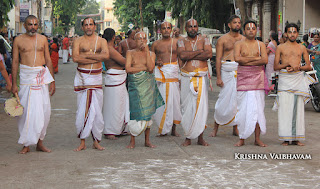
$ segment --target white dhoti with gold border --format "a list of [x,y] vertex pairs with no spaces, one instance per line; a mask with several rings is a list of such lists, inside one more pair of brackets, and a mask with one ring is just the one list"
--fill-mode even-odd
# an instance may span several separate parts
[[162,67],[156,66],[155,71],[155,78],[157,82],[157,85],[162,97],[165,102],[165,106],[162,106],[157,109],[155,115],[154,113],[153,119],[159,128],[158,133],[163,135],[167,134],[171,131],[173,124],[180,124],[182,115],[181,116],[180,99],[179,76],[179,67],[176,61],[171,63],[164,63]]
[[49,93],[48,84],[54,81],[53,77],[52,77],[48,68],[43,66],[33,67],[20,64],[20,88],[19,95],[21,104],[24,108],[23,115],[19,117],[18,124],[20,136],[18,143],[27,146],[33,145],[38,143],[39,139],[43,140],[46,134],[46,130],[50,120],[51,110],[50,97]]
[[186,138],[190,139],[194,139],[198,137],[202,134],[206,126],[207,119],[208,113],[208,78],[207,76],[208,72],[208,68],[200,69],[198,68],[192,72],[188,72],[184,70],[181,70],[181,104],[182,116],[181,125],[184,130]]
[[238,63],[236,62],[227,62],[223,61],[221,67],[221,78],[224,84],[220,91],[217,102],[216,101],[215,108],[214,118],[216,122],[216,123],[222,126],[232,126],[236,125],[235,121],[235,117],[237,112],[237,71]]

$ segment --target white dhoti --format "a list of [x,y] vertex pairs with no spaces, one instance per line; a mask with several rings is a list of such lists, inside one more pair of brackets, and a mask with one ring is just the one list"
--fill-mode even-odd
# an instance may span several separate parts
[[51,108],[48,84],[54,81],[53,77],[52,77],[48,68],[42,66],[32,67],[20,64],[20,88],[19,95],[21,104],[24,108],[24,112],[19,118],[18,125],[20,136],[18,143],[27,146],[33,145],[38,143],[39,139],[43,140],[46,134],[46,130],[49,123],[51,112]]
[[236,123],[238,127],[240,140],[241,139],[247,139],[255,130],[257,122],[258,123],[261,131],[261,135],[266,133],[266,121],[264,113],[265,101],[265,91],[263,90],[252,90],[250,91],[238,91],[237,94],[238,112],[236,116]]
[[173,124],[180,124],[182,115],[181,116],[180,101],[180,97],[179,78],[178,80],[179,74],[179,67],[176,61],[171,63],[166,63],[161,67],[156,66],[155,71],[155,78],[157,82],[157,85],[162,97],[165,102],[165,106],[162,106],[157,109],[155,115],[154,113],[153,119],[159,128],[158,133],[163,135],[167,134],[171,131]]
[[81,139],[85,139],[91,134],[94,140],[99,141],[101,140],[102,133],[104,128],[104,124],[102,112],[103,93],[102,86],[102,69],[88,69],[78,68],[75,76],[74,85],[74,91],[78,94],[77,99],[77,104],[78,108],[76,114],[76,123],[75,123],[77,130],[78,137]]
[[104,122],[104,134],[119,135],[126,129],[126,125],[130,119],[129,106],[129,98],[126,86],[126,82],[127,74],[125,70],[108,69],[106,73],[105,79],[104,98],[103,104],[104,104],[103,108]]
[[185,132],[186,138],[190,139],[194,139],[198,137],[202,134],[205,128],[208,114],[208,77],[207,79],[208,69],[197,69],[192,72],[187,72],[182,69],[181,76],[182,74],[181,81],[181,104],[182,116],[181,125]]
[[62,56],[63,60],[63,63],[67,63],[68,62],[68,58],[69,54],[67,53],[69,53],[68,49],[64,49],[62,50],[63,54],[63,58]]
[[216,122],[216,123],[222,126],[232,126],[236,125],[235,121],[235,117],[237,112],[237,71],[238,63],[236,62],[222,62],[221,69],[221,78],[224,84],[220,91],[217,102],[216,101],[215,108],[214,118]]
[[278,110],[278,128],[279,140],[288,141],[305,140],[305,132],[304,109],[304,104],[307,103],[310,98],[309,89],[309,85],[315,80],[310,76],[301,71],[297,72],[288,72],[285,70],[281,70],[279,74],[278,91],[278,95],[276,101],[274,105],[273,110]]

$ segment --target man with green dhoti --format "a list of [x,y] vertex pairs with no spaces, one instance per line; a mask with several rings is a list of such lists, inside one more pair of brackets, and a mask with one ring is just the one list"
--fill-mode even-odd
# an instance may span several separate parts
[[156,82],[153,74],[153,70],[155,66],[155,54],[148,49],[147,42],[146,34],[144,32],[140,32],[135,35],[136,48],[127,52],[125,69],[128,74],[128,87],[130,110],[130,120],[128,124],[131,135],[131,139],[130,144],[126,147],[131,149],[135,147],[135,136],[139,136],[145,129],[145,146],[148,147],[154,148],[155,146],[151,144],[149,139],[150,133],[150,127],[152,123],[151,119],[157,108],[165,104],[158,89],[156,85]]

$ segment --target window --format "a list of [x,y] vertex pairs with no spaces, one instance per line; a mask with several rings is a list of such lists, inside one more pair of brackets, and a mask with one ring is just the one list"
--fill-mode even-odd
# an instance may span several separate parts
[[111,23],[112,22],[107,21],[106,23],[106,27],[110,27]]

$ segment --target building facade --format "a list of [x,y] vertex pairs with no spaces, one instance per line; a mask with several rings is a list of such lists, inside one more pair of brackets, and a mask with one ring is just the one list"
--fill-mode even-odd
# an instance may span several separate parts
[[110,28],[114,29],[117,33],[119,31],[121,27],[115,15],[114,14],[114,6],[113,4],[115,0],[102,0],[101,3],[101,13],[103,22],[100,33],[104,33],[103,32],[106,28]]

